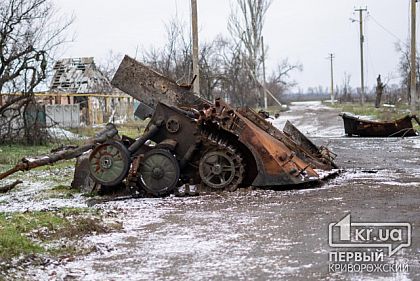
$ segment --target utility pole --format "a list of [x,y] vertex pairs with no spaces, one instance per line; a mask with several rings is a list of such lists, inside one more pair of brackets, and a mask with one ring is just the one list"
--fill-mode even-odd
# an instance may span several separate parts
[[411,43],[410,74],[411,74],[410,81],[410,93],[411,101],[410,103],[412,111],[416,110],[417,97],[417,93],[416,88],[417,88],[416,77],[416,26],[416,4],[417,0],[411,0]]
[[197,0],[191,0],[191,5],[192,21],[191,25],[192,29],[192,37],[193,43],[192,54],[193,70],[193,74],[195,78],[193,85],[193,88],[194,92],[200,96],[200,88],[199,69],[199,65],[198,64],[199,60],[198,27],[198,21],[197,4]]
[[363,25],[363,12],[367,11],[367,8],[358,8],[360,9],[355,9],[355,11],[359,12],[360,35],[360,48],[361,68],[361,101],[362,105],[364,105],[365,99],[364,77],[364,50],[363,43],[364,45]]
[[330,61],[331,75],[331,104],[334,104],[334,81],[333,68],[333,64],[334,54],[330,53],[329,56]]
[[264,39],[262,35],[261,37],[262,55],[263,74],[263,83],[264,101],[264,109],[267,110],[268,108],[267,94],[266,89],[266,80],[265,63],[265,54]]

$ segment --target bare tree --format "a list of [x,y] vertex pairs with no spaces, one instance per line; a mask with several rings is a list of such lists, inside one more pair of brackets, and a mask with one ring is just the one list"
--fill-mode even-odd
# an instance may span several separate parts
[[[410,79],[412,68],[411,70],[410,55],[410,49],[409,44],[404,44],[396,43],[395,45],[396,51],[400,53],[399,70],[402,80],[402,86],[406,91],[406,99],[409,103],[411,99],[410,90]],[[416,69],[413,71],[416,71],[416,85],[417,91],[419,90],[420,80],[420,58],[418,55],[416,58]]]
[[291,78],[291,73],[295,71],[303,71],[303,64],[297,63],[291,64],[287,58],[278,63],[276,69],[272,73],[268,79],[267,83],[267,87],[273,95],[275,95],[277,99],[280,99],[282,94],[291,88],[295,87],[297,85],[296,81]]
[[119,65],[124,56],[120,53],[116,53],[112,50],[108,50],[106,57],[99,61],[97,67],[102,74],[110,81],[111,81],[118,68]]
[[346,72],[344,72],[344,76],[343,79],[342,84],[339,91],[339,101],[340,103],[345,102],[352,102],[353,100],[352,96],[353,94],[353,90],[350,84],[351,79],[351,75]]
[[[189,84],[192,80],[192,71],[191,40],[189,32],[185,29],[186,24],[176,18],[172,18],[166,26],[167,40],[163,48],[151,48],[143,52],[143,60],[153,68],[166,76],[171,78],[180,84]],[[201,93],[206,99],[213,100],[215,92],[220,92],[220,86],[221,72],[223,61],[218,54],[217,39],[209,42],[203,42],[200,48],[199,60],[201,85]]]
[[[240,66],[243,71],[247,71],[247,75],[242,75],[247,81],[242,80],[241,84],[247,86],[248,97],[246,99],[249,105],[262,104],[262,99],[260,93],[264,91],[260,87],[262,79],[261,78],[262,54],[262,38],[265,18],[268,10],[273,1],[271,0],[235,0],[236,5],[233,6],[228,23],[228,29],[236,44],[240,53]],[[301,71],[303,66],[299,63],[293,64],[289,63],[288,59],[285,59],[280,62],[275,70],[268,80],[267,88],[279,98],[282,93],[288,89],[296,85],[296,82],[290,79],[290,74],[294,71]],[[245,95],[236,93],[243,97]]]
[[261,54],[262,34],[265,16],[273,0],[236,0],[237,8],[234,8],[229,18],[228,27],[229,30],[234,39],[240,42],[245,51],[244,54],[246,57],[249,69],[255,77],[259,77],[259,72],[261,64]]
[[221,60],[220,76],[220,85],[221,95],[231,103],[240,106],[244,106],[248,104],[255,104],[255,100],[251,101],[249,100],[256,97],[252,95],[250,89],[254,86],[254,81],[249,78],[249,74],[243,66],[243,59],[240,44],[219,36],[215,41],[215,45],[218,51],[218,55]]
[[28,142],[36,142],[39,131],[37,119],[39,118],[33,98],[35,89],[45,80],[52,56],[59,46],[65,42],[64,32],[71,23],[73,19],[64,19],[59,17],[50,0],[2,0],[0,6],[0,93],[7,94],[5,98],[0,98],[0,142],[23,137]]
[[208,100],[212,100],[217,97],[222,95],[221,90],[221,82],[223,78],[222,70],[224,65],[223,57],[219,55],[220,48],[219,50],[218,39],[209,42],[205,42],[201,45],[200,50],[199,58],[200,78],[201,83],[200,87],[201,95]]
[[[220,96],[238,107],[248,105],[253,106],[260,102],[259,96],[261,81],[261,37],[265,15],[272,1],[268,0],[236,0],[237,6],[232,12],[229,19],[229,27],[231,38],[225,38],[219,35],[213,40],[201,43],[199,58],[201,95],[210,100]],[[172,18],[166,26],[167,40],[162,48],[152,48],[143,51],[142,57],[144,61],[157,71],[171,78],[181,84],[189,84],[192,80],[191,38],[185,23],[176,18]],[[291,72],[302,70],[302,65],[298,63],[292,65],[286,58],[280,62],[270,78],[270,88],[278,97],[287,89],[297,84],[291,78]]]
[[163,48],[152,48],[143,52],[143,60],[152,67],[164,75],[173,79],[180,83],[187,83],[191,82],[192,78],[191,40],[189,33],[186,30],[186,24],[177,18],[172,18],[166,25],[167,40]]

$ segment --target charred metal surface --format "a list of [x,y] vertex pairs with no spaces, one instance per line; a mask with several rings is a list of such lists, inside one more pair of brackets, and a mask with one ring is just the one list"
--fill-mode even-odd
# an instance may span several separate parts
[[158,144],[171,139],[177,143],[174,153],[177,155],[178,160],[181,160],[187,152],[191,146],[195,145],[196,139],[200,134],[197,124],[197,120],[191,118],[182,110],[180,110],[176,107],[170,106],[163,103],[159,103],[156,108],[155,112],[149,124],[146,128],[146,133],[153,129],[155,123],[161,121],[162,123],[161,129],[152,137],[149,139]]
[[149,124],[149,126],[145,134],[137,139],[135,141],[133,144],[132,143],[128,149],[128,150],[130,153],[134,153],[138,151],[142,145],[143,146],[145,143],[145,142],[154,136],[159,132],[159,127],[161,126],[161,122],[160,122],[156,124]]
[[155,108],[160,101],[170,105],[198,107],[208,103],[207,101],[194,94],[190,86],[179,85],[174,81],[152,70],[148,67],[137,61],[127,56],[125,56],[118,69],[111,83],[114,87],[118,88],[128,94],[152,108]]
[[[281,131],[268,122],[253,110],[249,108],[240,108],[238,112],[259,127],[281,142],[294,152],[295,152],[298,157],[307,162],[315,169],[330,170],[338,167],[334,163],[334,155],[325,148],[319,148],[317,147],[289,122],[287,122],[284,131]],[[302,140],[306,138],[306,141]]]
[[154,108],[152,108],[144,103],[140,102],[139,105],[136,110],[134,114],[134,115],[142,120],[144,120],[147,118],[148,118],[152,117],[154,110]]
[[165,196],[171,193],[187,194],[180,189],[200,187],[198,191],[228,190],[232,191],[238,188],[251,186],[260,187],[290,187],[319,181],[320,177],[316,169],[330,170],[336,167],[333,162],[334,154],[325,148],[318,148],[288,121],[283,133],[264,119],[268,116],[266,112],[258,113],[249,108],[234,109],[219,98],[212,104],[194,94],[189,85],[182,86],[154,71],[142,64],[126,56],[114,77],[112,84],[142,102],[137,113],[140,118],[152,117],[144,133],[135,139],[117,136],[118,132],[114,125],[108,124],[105,130],[89,141],[85,146],[34,160],[26,160],[4,174],[0,175],[0,179],[14,172],[52,163],[62,159],[69,159],[83,155],[77,162],[73,184],[74,187],[89,186],[94,187],[98,185],[112,189],[125,185],[134,196]]
[[130,158],[131,166],[124,182],[134,196],[164,196],[170,193],[185,194],[182,190],[188,186],[199,186],[198,191],[227,190],[232,191],[239,187],[253,186],[258,187],[288,187],[320,181],[316,169],[330,170],[336,167],[333,161],[333,155],[329,150],[317,147],[289,122],[284,133],[265,120],[266,114],[260,114],[249,108],[235,109],[220,99],[216,99],[214,105],[194,94],[189,86],[182,86],[126,56],[113,79],[112,84],[143,103],[137,115],[148,118],[151,114],[150,108],[155,109],[143,135],[135,139],[125,143]]
[[362,137],[403,137],[416,136],[417,134],[412,125],[412,119],[414,119],[418,122],[417,116],[413,115],[408,115],[400,119],[392,121],[384,122],[376,121],[364,120],[358,117],[348,113],[342,113],[339,115],[343,118],[344,124],[345,132],[349,137],[354,135]]
[[282,131],[295,142],[298,151],[298,155],[306,161],[310,163],[316,168],[325,170],[329,170],[333,168],[337,168],[334,162],[336,155],[329,150],[328,148],[324,147],[318,147],[309,139],[302,133],[289,121],[287,121]]
[[283,131],[285,133],[294,140],[297,145],[302,147],[306,149],[309,153],[315,154],[319,153],[319,148],[296,128],[290,121],[287,121],[284,126]]
[[[270,134],[271,128],[269,124],[259,115],[254,113],[249,109],[244,109],[241,111],[247,113],[246,118],[221,100],[216,100],[215,106],[207,108],[201,115],[202,126],[208,126],[212,123],[220,128],[237,136],[237,140],[247,148],[252,154],[256,163],[258,173],[251,185],[260,187],[273,186],[292,185],[317,180],[318,176],[313,167],[301,159],[281,141]],[[283,133],[281,137],[285,137]]]

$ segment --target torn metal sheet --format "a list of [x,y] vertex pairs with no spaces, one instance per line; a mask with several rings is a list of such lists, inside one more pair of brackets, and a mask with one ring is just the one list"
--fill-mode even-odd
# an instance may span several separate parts
[[342,113],[339,115],[343,118],[344,124],[345,132],[348,136],[373,137],[403,137],[416,136],[417,134],[413,127],[412,123],[412,119],[416,120],[416,122],[419,122],[418,118],[414,115],[408,115],[400,119],[392,121],[377,121],[365,120],[357,116],[355,116],[349,113]]

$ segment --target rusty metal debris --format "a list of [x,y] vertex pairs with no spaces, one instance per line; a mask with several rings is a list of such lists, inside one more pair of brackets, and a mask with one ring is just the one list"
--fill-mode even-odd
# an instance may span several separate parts
[[89,158],[90,177],[98,184],[111,186],[125,183],[134,196],[163,196],[175,192],[182,186],[199,186],[199,191],[224,190],[232,191],[240,187],[252,186],[259,187],[282,187],[299,185],[319,181],[320,177],[316,169],[331,170],[337,167],[333,162],[335,155],[325,148],[320,149],[295,128],[291,123],[287,123],[285,132],[278,130],[260,114],[249,108],[235,109],[220,99],[212,103],[195,95],[189,86],[181,86],[144,65],[126,56],[114,77],[112,84],[143,103],[137,113],[142,118],[153,115],[143,135],[126,143],[119,141],[106,143],[96,147]]
[[373,137],[405,137],[416,136],[417,134],[413,127],[412,122],[413,118],[420,125],[420,121],[416,115],[408,115],[400,119],[392,121],[375,121],[365,120],[353,115],[349,113],[342,113],[339,115],[343,118],[344,124],[345,132],[348,136]]
[[[322,174],[335,174],[334,154],[326,148],[316,146],[288,121],[283,132],[265,120],[266,114],[259,113],[247,107],[235,109],[221,99],[217,99],[212,103],[194,94],[190,86],[180,85],[156,72],[144,65],[126,56],[115,74],[112,84],[141,102],[140,110],[136,110],[139,118],[151,118],[143,134],[136,139],[125,137],[116,137],[115,131],[106,138],[96,139],[82,148],[78,148],[72,156],[80,156],[77,162],[72,186],[94,188],[100,186],[115,189],[126,187],[135,197],[150,196],[163,196],[174,193],[180,195],[188,194],[193,195],[205,191],[225,190],[234,191],[239,187],[286,188],[320,182],[321,177],[320,170],[328,172]],[[24,170],[39,164],[33,160],[30,165],[23,162],[14,170]],[[61,156],[53,159],[69,159]],[[90,153],[82,153],[91,149]]]

